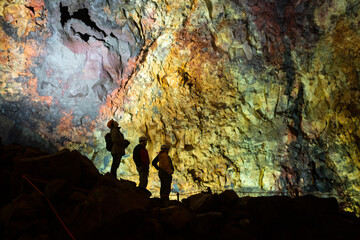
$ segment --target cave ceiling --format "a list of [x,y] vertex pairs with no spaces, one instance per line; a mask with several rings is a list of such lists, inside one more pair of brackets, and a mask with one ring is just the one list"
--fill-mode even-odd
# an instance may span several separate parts
[[[297,193],[316,193],[341,198],[348,210],[359,212],[360,168],[359,156],[360,132],[359,76],[360,62],[360,3],[356,0],[275,0],[190,0],[178,1],[140,0],[84,1],[4,0],[0,2],[0,79],[1,138],[4,143],[20,143],[54,151],[64,148],[75,149],[88,156],[102,174],[109,171],[112,158],[105,148],[104,134],[108,131],[105,123],[112,118],[119,122],[122,132],[131,143],[118,171],[118,177],[137,182],[137,175],[131,154],[140,136],[147,135],[150,158],[154,158],[163,143],[171,145],[170,155],[176,168],[172,188],[185,194],[210,187],[216,190],[231,188],[239,191],[280,193],[290,195]],[[159,183],[155,169],[151,168],[149,190],[158,191]]]

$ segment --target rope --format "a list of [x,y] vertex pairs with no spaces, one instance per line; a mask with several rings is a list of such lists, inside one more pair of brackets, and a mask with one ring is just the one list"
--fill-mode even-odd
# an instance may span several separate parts
[[[248,194],[269,195],[290,195],[280,191],[269,191],[265,192],[261,191],[248,191],[234,190],[236,193],[241,195]],[[204,188],[206,189],[200,190],[189,191],[185,192],[186,191],[178,192],[174,192],[170,193],[170,196],[185,195],[190,195],[197,194],[203,192],[207,192],[208,189]],[[314,192],[301,192],[301,195],[310,194],[315,195],[326,196],[343,197],[344,194],[338,194],[332,193],[326,192],[328,193]],[[30,179],[33,181],[44,183],[50,183],[47,181],[31,177],[27,175],[26,175],[28,179]],[[76,187],[72,187],[73,189],[85,192],[89,192],[91,190]],[[228,189],[211,189],[211,192],[220,193]],[[356,194],[345,194],[348,196],[352,196],[352,197],[360,195],[360,193]],[[133,174],[135,175],[130,175],[133,176],[138,176],[138,174]],[[150,189],[154,191],[156,190],[152,189]]]
[[[266,192],[258,191],[249,191],[233,190],[239,195],[253,194],[262,195],[290,195],[286,193],[285,193],[281,191],[270,191]],[[323,196],[328,196],[339,197],[340,199],[344,195],[332,193],[326,192],[327,193],[321,192],[300,192],[299,195],[307,195],[307,194]],[[203,192],[209,192],[207,191],[209,190],[205,189],[203,190],[199,190],[184,192],[172,192],[171,191],[170,196],[184,195],[188,195],[197,194]],[[211,189],[212,194],[213,193],[220,193],[228,189],[215,190]],[[347,196],[359,196],[360,194],[360,193],[356,194],[347,194]]]
[[71,238],[71,239],[75,240],[74,236],[72,234],[66,226],[65,224],[50,201],[43,192],[42,192],[28,179],[26,175],[22,175],[23,178],[35,189],[43,196],[44,196],[46,200],[50,206],[52,210],[55,214],[58,219],[68,234]]

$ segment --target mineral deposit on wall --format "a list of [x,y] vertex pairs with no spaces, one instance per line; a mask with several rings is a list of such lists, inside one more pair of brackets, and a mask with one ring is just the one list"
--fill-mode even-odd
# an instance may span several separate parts
[[[1,134],[4,143],[18,142],[51,150],[64,148],[77,149],[90,158],[102,173],[109,172],[112,159],[105,147],[106,122],[112,118],[118,121],[125,136],[131,143],[118,171],[118,177],[137,182],[137,173],[132,160],[132,151],[142,134],[149,138],[148,147],[150,158],[154,158],[164,142],[171,146],[170,154],[176,169],[173,179],[173,189],[183,195],[208,188],[219,190],[230,188],[238,191],[293,195],[311,193],[337,196],[347,210],[359,212],[360,169],[359,154],[360,132],[359,76],[360,60],[360,3],[356,0],[275,0],[190,0],[176,1],[144,0],[80,1],[9,0],[0,2],[1,36],[0,48]],[[156,170],[151,167],[149,188],[156,196],[160,188]]]

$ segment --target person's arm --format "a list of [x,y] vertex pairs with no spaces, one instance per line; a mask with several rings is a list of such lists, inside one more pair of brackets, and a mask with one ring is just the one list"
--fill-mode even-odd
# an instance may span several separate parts
[[141,163],[141,161],[139,153],[139,145],[138,145],[134,148],[133,153],[133,159],[137,167],[139,167],[139,166]]
[[158,170],[159,170],[159,166],[158,165],[159,159],[157,155],[153,161],[152,160],[152,165]]
[[173,165],[172,160],[169,155],[169,158],[171,166],[172,171],[174,172],[174,168]]

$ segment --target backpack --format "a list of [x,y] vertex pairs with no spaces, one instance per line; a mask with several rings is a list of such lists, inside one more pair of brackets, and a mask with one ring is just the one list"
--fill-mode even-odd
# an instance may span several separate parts
[[113,143],[112,144],[111,136],[110,132],[105,135],[106,149],[109,151],[111,151]]
[[141,162],[140,151],[142,147],[142,146],[143,145],[139,144],[134,148],[133,155],[133,160],[137,168],[141,166]]
[[124,139],[123,145],[124,143],[124,148],[126,148],[130,145],[130,141],[126,139]]

